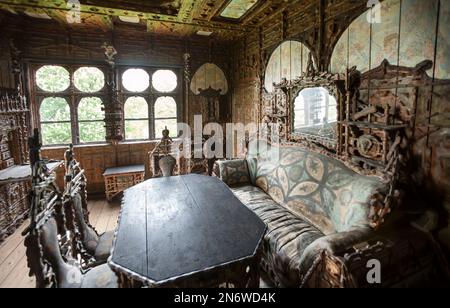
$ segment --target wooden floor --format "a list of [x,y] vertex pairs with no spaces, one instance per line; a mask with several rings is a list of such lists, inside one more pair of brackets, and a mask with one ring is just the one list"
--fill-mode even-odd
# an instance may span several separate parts
[[[21,234],[24,229],[28,226],[28,220],[12,235],[0,246],[0,288],[35,288],[35,282],[34,277],[29,277],[28,272],[27,261],[25,253],[24,239]],[[105,200],[89,201],[90,221],[99,233],[114,230],[117,224],[118,217],[120,210],[120,202],[107,203]],[[260,283],[261,288],[267,288],[272,286],[268,279],[263,276]]]
[[[27,261],[25,253],[24,239],[20,233],[28,226],[28,222],[26,222],[0,246],[0,288],[34,288],[35,284],[34,277],[29,277],[28,272]],[[98,201],[89,201],[90,220],[91,224],[95,227],[98,232],[101,233],[115,229],[120,209],[120,202],[108,203],[102,199]]]

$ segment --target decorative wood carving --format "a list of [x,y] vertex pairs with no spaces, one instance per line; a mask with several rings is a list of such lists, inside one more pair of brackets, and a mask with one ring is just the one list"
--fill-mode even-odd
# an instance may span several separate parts
[[179,143],[174,142],[172,138],[169,137],[170,132],[166,128],[163,132],[163,136],[158,143],[153,151],[149,152],[146,176],[147,179],[157,177],[163,176],[163,171],[161,168],[160,163],[162,159],[173,158],[172,175],[180,175],[186,172],[181,168],[183,167],[182,158],[182,153],[180,150],[181,147]]
[[[353,247],[344,247],[338,251],[331,252],[324,250],[319,256],[303,282],[302,288],[386,288],[434,286],[438,287],[443,283],[448,280],[449,274],[445,258],[437,244],[426,233],[404,226],[398,226],[395,230],[393,229],[381,236],[375,236]],[[382,275],[380,284],[371,284],[367,279],[367,264],[372,260],[380,261]]]
[[104,106],[103,111],[105,112],[106,132],[106,141],[111,143],[114,145],[123,140],[123,104],[120,102],[119,95],[116,85],[116,81],[118,80],[117,71],[115,67],[115,57],[117,52],[114,46],[105,43],[102,47],[105,51],[105,60],[108,65],[108,70],[106,76],[106,84],[108,96],[107,102],[103,102]]
[[344,82],[339,74],[321,73],[315,71],[311,53],[310,56],[307,72],[303,75],[293,80],[284,79],[280,84],[274,84],[274,92],[265,94],[264,98],[266,106],[263,115],[263,123],[270,123],[278,125],[280,139],[287,141],[304,141],[314,143],[324,147],[332,151],[336,151],[340,147],[338,135],[340,131],[340,125],[337,123],[336,132],[337,130],[336,138],[328,138],[324,136],[298,133],[294,132],[294,102],[299,93],[303,90],[309,88],[323,87],[329,91],[330,95],[335,96],[338,106],[338,121],[340,120],[339,116],[340,114],[339,109],[342,104],[342,100],[344,89]]
[[[401,194],[399,187],[404,187],[403,179],[408,177],[404,175],[409,172],[408,165],[410,160],[411,140],[417,106],[417,91],[414,87],[398,89],[397,84],[423,85],[432,82],[426,74],[426,70],[431,67],[430,61],[424,61],[413,68],[399,67],[390,65],[386,60],[380,66],[364,74],[359,73],[355,68],[349,69],[344,80],[340,76],[326,73],[314,73],[310,72],[295,80],[291,81],[286,80],[275,86],[274,93],[265,95],[267,109],[264,116],[264,122],[280,124],[280,136],[283,142],[305,143],[312,149],[333,157],[342,161],[358,173],[378,176],[391,185],[388,192],[379,192],[371,201],[371,208],[370,217],[373,222],[372,226],[377,227],[384,222],[384,217],[390,213],[393,207],[399,204]],[[293,102],[298,92],[307,87],[325,87],[338,98],[338,121],[336,139],[328,142],[322,138],[292,134],[292,108]]]
[[29,113],[25,98],[17,93],[16,91],[0,90],[0,174],[9,174],[0,181],[0,242],[16,230],[28,215],[28,202],[27,197],[31,184],[28,178],[16,178],[15,173],[11,171],[14,166],[24,164],[28,161],[27,154],[27,122]]
[[61,194],[55,182],[55,178],[47,172],[45,163],[41,160],[40,151],[42,145],[40,139],[39,132],[36,128],[32,137],[27,140],[30,147],[30,159],[32,171],[32,189],[30,195],[30,226],[21,234],[25,237],[26,254],[30,271],[29,276],[34,275],[36,279],[36,286],[40,288],[55,286],[57,273],[50,267],[48,262],[45,261],[43,247],[41,243],[42,228],[48,220],[56,215],[55,207],[60,206],[61,202]]
[[199,96],[204,98],[205,100],[203,104],[203,118],[204,122],[209,123],[219,123],[221,119],[220,109],[221,97],[221,89],[215,90],[210,87],[207,89],[199,89]]

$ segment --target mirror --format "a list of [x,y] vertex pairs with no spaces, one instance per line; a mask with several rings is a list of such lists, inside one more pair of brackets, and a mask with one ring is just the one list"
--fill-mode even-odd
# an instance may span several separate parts
[[337,112],[337,102],[336,98],[332,96],[326,88],[322,87],[317,87],[313,88],[306,88],[299,92],[294,102],[293,132],[297,135],[311,135],[326,139],[335,140],[336,138]]

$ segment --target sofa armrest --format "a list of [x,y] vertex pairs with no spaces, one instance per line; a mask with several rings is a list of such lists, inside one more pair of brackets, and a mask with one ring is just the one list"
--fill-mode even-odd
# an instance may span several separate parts
[[325,252],[329,255],[338,255],[343,252],[347,251],[359,244],[366,242],[374,237],[374,230],[370,228],[358,228],[347,232],[342,232],[322,237],[316,240],[307,247],[301,257],[300,264],[301,277],[303,277],[303,284],[307,283],[309,277],[313,272],[317,264],[322,258]]
[[235,160],[227,160],[217,161],[215,164],[215,175],[220,179],[226,184],[231,187],[236,186],[248,184],[250,183],[250,177],[248,168],[247,161],[242,159],[237,159]]

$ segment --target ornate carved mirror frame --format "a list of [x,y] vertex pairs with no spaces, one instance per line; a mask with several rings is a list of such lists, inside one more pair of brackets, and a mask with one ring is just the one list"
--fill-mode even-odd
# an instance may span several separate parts
[[[290,82],[289,89],[289,100],[288,131],[288,139],[291,141],[305,140],[319,144],[331,150],[336,150],[339,138],[340,124],[342,112],[342,107],[345,85],[343,80],[340,80],[340,76],[337,74],[324,73],[320,74],[313,73],[313,74],[300,77]],[[327,90],[329,95],[335,98],[336,102],[336,121],[333,122],[334,128],[334,136],[331,137],[319,134],[319,128],[317,134],[312,134],[295,131],[295,123],[294,114],[295,101],[301,92],[307,89],[313,89],[315,88],[323,88]]]
[[[310,71],[302,76],[290,81],[284,80],[279,84],[274,85],[275,90],[270,96],[270,110],[266,110],[265,115],[265,122],[275,123],[279,125],[280,133],[280,138],[290,142],[299,142],[304,141],[313,143],[326,148],[331,151],[336,152],[339,147],[338,144],[341,139],[342,129],[340,123],[344,116],[343,104],[345,93],[345,80],[339,74],[323,73],[318,73],[314,71]],[[336,99],[337,117],[335,132],[335,136],[331,138],[325,136],[295,132],[294,125],[294,114],[295,101],[298,96],[303,90],[313,88],[323,88],[327,90],[330,96],[332,96]]]

